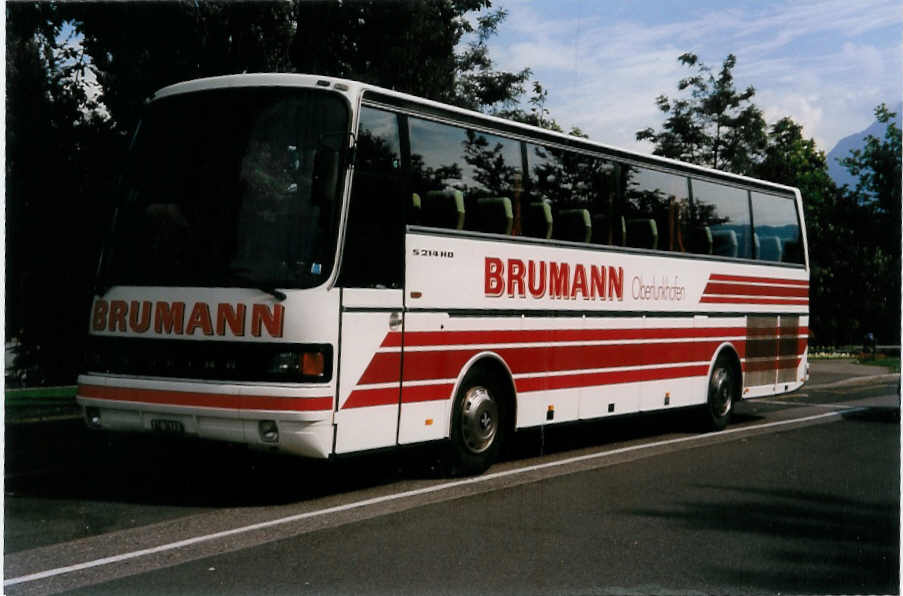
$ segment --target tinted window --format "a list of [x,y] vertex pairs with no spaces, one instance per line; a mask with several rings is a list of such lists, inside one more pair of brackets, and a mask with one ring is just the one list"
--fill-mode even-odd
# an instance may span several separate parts
[[364,106],[361,111],[358,133],[356,159],[345,239],[345,247],[339,284],[348,287],[400,287],[401,279],[404,213],[410,198],[401,163],[398,115]]
[[522,166],[521,146],[519,142],[467,129],[464,145],[465,179],[465,229],[493,233],[519,233],[521,224]]
[[361,170],[372,171],[389,171],[398,170],[401,166],[401,154],[397,115],[393,113],[366,107],[361,110],[357,142],[357,162],[356,167]]
[[581,154],[534,144],[527,144],[527,161],[529,176],[529,193],[526,201],[524,230],[526,235],[544,238],[553,238],[570,241],[587,241],[591,239],[591,218],[594,211],[602,213],[608,210],[606,194],[600,194],[600,174],[604,163],[599,159]]
[[803,263],[803,256],[800,227],[794,198],[777,196],[754,192],[751,195],[757,259],[761,260],[782,262]]
[[627,231],[627,246],[682,252],[687,251],[688,239],[689,200],[687,181],[685,177],[637,166],[625,166],[625,190],[624,213]]
[[434,122],[412,118],[409,122],[411,149],[412,184],[420,205],[422,224],[434,226],[497,233],[511,233],[518,223],[522,180],[522,163],[520,143],[494,135]]
[[623,169],[619,164],[603,160],[596,160],[594,183],[591,210],[592,230],[591,239],[593,243],[600,244],[624,246],[626,232],[626,220],[623,215],[623,189],[622,173]]
[[[456,189],[464,191],[466,187],[464,170],[467,166],[463,158],[463,148],[467,141],[466,130],[434,122],[410,118],[409,122],[411,149],[411,163],[413,184],[416,191],[421,192],[436,190]],[[468,180],[472,180],[472,176],[467,176]]]
[[[692,189],[697,226],[693,233],[698,240],[691,244],[694,252],[741,258],[752,258],[752,244],[748,192],[739,188],[692,179]],[[707,238],[712,239],[709,245]]]

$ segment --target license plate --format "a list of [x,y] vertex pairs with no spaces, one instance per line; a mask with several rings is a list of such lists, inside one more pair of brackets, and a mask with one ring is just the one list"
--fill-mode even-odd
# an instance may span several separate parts
[[164,433],[180,434],[184,432],[184,427],[181,421],[158,419],[153,419],[151,422],[151,427],[153,431]]

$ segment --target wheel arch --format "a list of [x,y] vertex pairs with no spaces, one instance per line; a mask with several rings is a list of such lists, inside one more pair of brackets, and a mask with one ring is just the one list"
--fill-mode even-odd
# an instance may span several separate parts
[[707,378],[710,378],[717,362],[722,356],[729,358],[732,366],[733,371],[739,381],[738,388],[738,398],[742,399],[744,383],[744,378],[740,356],[736,346],[731,342],[723,342],[714,352],[708,367]]
[[446,436],[451,436],[452,416],[451,410],[454,404],[456,396],[466,376],[475,370],[481,370],[497,379],[504,390],[503,395],[498,397],[506,404],[506,423],[508,431],[513,431],[515,425],[517,405],[516,390],[511,370],[503,358],[493,351],[484,351],[472,356],[462,367],[454,384],[448,403],[448,426],[446,430]]

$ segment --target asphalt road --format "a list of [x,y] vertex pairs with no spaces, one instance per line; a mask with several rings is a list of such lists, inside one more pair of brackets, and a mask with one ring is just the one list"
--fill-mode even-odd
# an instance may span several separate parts
[[476,479],[450,480],[435,473],[432,452],[406,451],[318,464],[195,442],[172,444],[144,438],[111,439],[59,423],[42,438],[33,432],[11,437],[6,486],[5,571],[7,594],[72,591],[89,594],[176,593],[579,593],[586,594],[707,593],[899,593],[900,425],[896,383],[868,383],[806,389],[789,397],[744,402],[727,433],[698,434],[689,416],[668,414],[522,433],[503,461]]

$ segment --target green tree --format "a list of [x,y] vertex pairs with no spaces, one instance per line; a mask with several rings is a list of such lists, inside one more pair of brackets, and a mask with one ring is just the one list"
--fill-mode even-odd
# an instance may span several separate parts
[[102,93],[100,99],[107,108],[115,126],[124,139],[133,131],[140,117],[145,100],[156,90],[168,84],[196,78],[246,72],[292,71],[290,48],[296,34],[295,13],[291,2],[194,2],[182,0],[177,2],[67,3],[60,6],[60,13],[84,36],[82,45],[91,58]]
[[760,159],[767,142],[766,125],[761,110],[751,102],[756,90],[751,86],[742,91],[735,89],[733,73],[737,58],[729,53],[717,75],[693,53],[684,53],[678,58],[679,62],[691,70],[691,74],[678,82],[678,91],[685,92],[683,96],[672,98],[662,95],[656,99],[657,106],[667,117],[660,132],[648,127],[636,133],[637,140],[645,140],[654,143],[654,154],[741,174],[748,174]]
[[6,7],[7,29],[7,260],[6,321],[9,337],[17,337],[23,344],[15,365],[25,369],[39,369],[45,380],[71,382],[78,367],[91,282],[105,216],[102,206],[113,177],[105,165],[114,155],[111,130],[85,83],[88,61],[63,21],[58,5],[9,3]]
[[899,251],[898,235],[901,212],[901,129],[896,119],[897,114],[889,111],[885,103],[875,107],[876,120],[886,126],[884,138],[880,139],[870,135],[866,138],[864,148],[852,150],[849,156],[840,161],[851,174],[859,178],[855,191],[872,212],[881,219],[888,234],[883,238],[889,242],[885,245]]
[[[531,69],[525,68],[517,72],[498,71],[494,69],[494,63],[490,56],[487,43],[507,16],[507,11],[498,9],[478,18],[476,32],[465,29],[470,34],[476,33],[476,38],[467,44],[465,50],[457,55],[456,65],[458,73],[456,83],[456,97],[450,98],[450,102],[463,107],[485,112],[500,114],[507,108],[519,102],[525,91],[525,85],[531,74]],[[489,1],[484,5],[489,8]]]
[[863,148],[842,161],[859,180],[855,190],[838,189],[828,174],[825,155],[811,139],[805,139],[801,125],[786,117],[767,128],[761,112],[752,102],[755,92],[753,86],[740,93],[734,87],[732,72],[737,60],[730,54],[716,75],[693,54],[687,52],[678,58],[692,73],[678,82],[678,90],[684,94],[676,98],[657,97],[656,104],[667,117],[659,133],[651,127],[637,132],[636,139],[652,141],[655,154],[751,176],[799,188],[804,201],[811,272],[811,326],[819,344],[859,343],[864,332],[881,330],[886,342],[898,342],[900,306],[900,162],[901,133],[892,113],[883,105],[876,108],[876,117],[888,126],[883,139],[870,137]]
[[883,140],[869,134],[862,149],[852,150],[849,156],[840,161],[851,173],[859,178],[854,194],[847,200],[858,208],[856,229],[857,268],[868,274],[863,284],[856,288],[860,293],[863,331],[876,333],[881,341],[898,342],[900,337],[901,257],[900,234],[901,214],[901,129],[894,113],[889,111],[885,103],[875,107],[875,117],[886,127]]
[[[529,68],[514,73],[495,70],[487,43],[508,14],[502,9],[491,10],[490,0],[404,0],[389,2],[375,0],[341,3],[333,0],[325,2],[295,1],[295,21],[298,25],[289,51],[295,71],[348,78],[374,84],[479,111],[493,112],[518,100],[530,75]],[[475,25],[470,20],[476,14]]]
[[244,72],[297,72],[349,78],[481,111],[496,112],[519,101],[531,72],[527,68],[513,73],[496,70],[486,45],[506,16],[504,9],[490,10],[490,0],[405,0],[390,2],[363,0],[355,2],[322,1],[202,2],[183,1],[166,3],[75,3],[63,5],[65,14],[84,35],[84,47],[92,57],[103,89],[102,99],[122,132],[135,128],[145,98],[161,86],[188,79]]
[[803,199],[810,263],[810,325],[815,343],[834,345],[849,342],[858,331],[853,330],[848,320],[855,297],[849,290],[863,282],[854,278],[860,273],[850,260],[855,257],[850,247],[856,242],[849,225],[858,215],[828,175],[825,153],[818,149],[813,139],[804,137],[802,126],[785,116],[769,128],[767,145],[753,175],[766,180],[799,188]]
[[499,72],[490,57],[487,43],[505,18],[504,10],[492,10],[488,0],[325,1],[196,2],[184,0],[162,3],[10,3],[6,6],[7,28],[7,330],[26,344],[25,354],[47,377],[70,383],[80,364],[86,316],[101,238],[110,220],[116,180],[147,97],[160,87],[187,79],[245,72],[305,72],[351,78],[491,113],[517,104],[530,71]]

